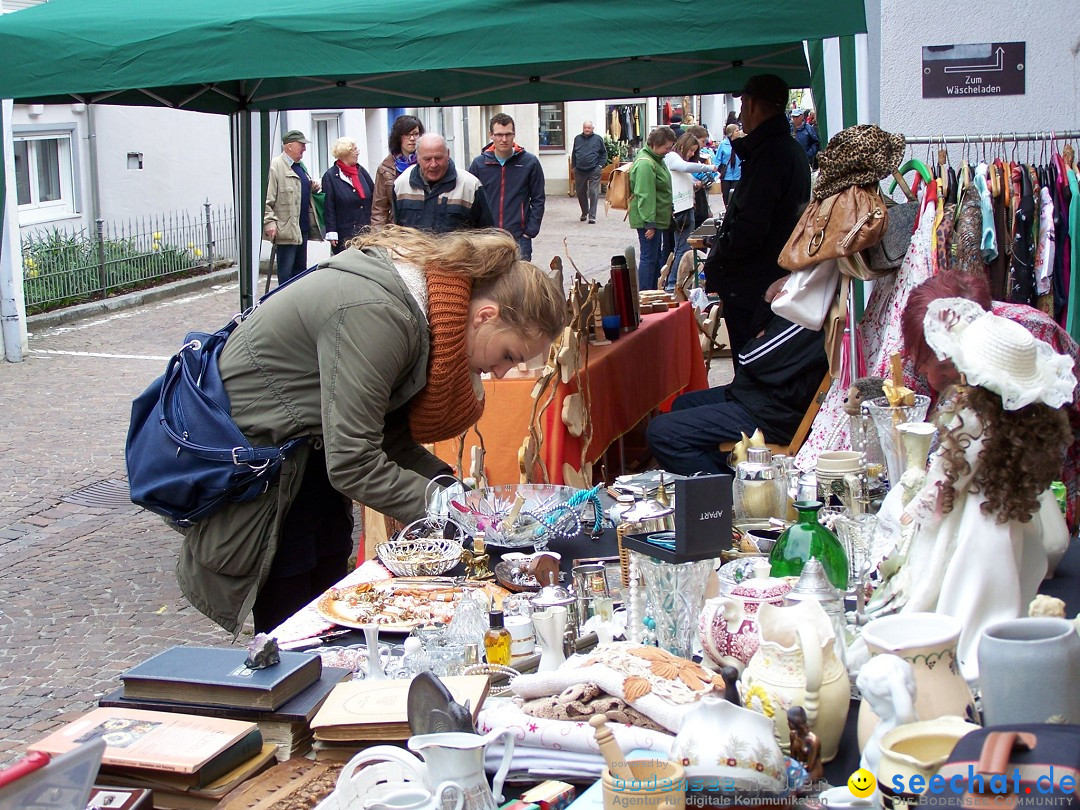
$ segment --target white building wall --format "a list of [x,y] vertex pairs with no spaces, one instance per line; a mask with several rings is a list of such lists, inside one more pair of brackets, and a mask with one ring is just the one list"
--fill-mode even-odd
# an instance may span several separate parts
[[[1076,0],[993,0],[989,3],[976,0],[871,0],[866,4],[870,25],[869,62],[872,66],[870,115],[874,115],[876,87],[873,82],[875,74],[880,74],[880,94],[876,99],[880,125],[886,130],[913,135],[991,133],[1075,129],[1080,121],[1080,17]],[[922,99],[921,48],[925,46],[1003,41],[1026,41],[1026,88],[1023,96],[993,96]],[[880,27],[874,16],[880,6]]]
[[[94,109],[101,197],[101,216],[105,221],[122,220],[168,211],[201,212],[205,201],[218,205],[231,203],[232,195],[229,120],[227,116],[160,108],[99,106]],[[128,153],[142,156],[142,169],[129,166]]]

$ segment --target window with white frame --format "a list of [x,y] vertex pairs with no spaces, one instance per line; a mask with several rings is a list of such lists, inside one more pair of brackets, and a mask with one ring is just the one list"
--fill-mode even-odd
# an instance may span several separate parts
[[54,215],[66,215],[77,213],[73,180],[71,135],[67,133],[20,134],[16,132],[14,136],[14,171],[20,220],[30,219],[40,221]]
[[338,112],[333,114],[320,114],[312,116],[313,141],[307,156],[311,162],[307,164],[313,177],[320,178],[331,165],[335,162],[330,150],[340,136],[340,128],[341,116]]

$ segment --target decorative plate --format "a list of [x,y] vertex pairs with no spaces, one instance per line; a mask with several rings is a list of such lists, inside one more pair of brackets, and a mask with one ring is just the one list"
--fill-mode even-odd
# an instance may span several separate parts
[[383,631],[407,632],[417,626],[432,622],[448,623],[452,618],[455,604],[467,590],[482,590],[498,607],[509,592],[495,583],[439,577],[389,578],[372,583],[363,583],[345,588],[331,588],[319,598],[315,607],[323,617],[338,625],[359,629],[375,623]]

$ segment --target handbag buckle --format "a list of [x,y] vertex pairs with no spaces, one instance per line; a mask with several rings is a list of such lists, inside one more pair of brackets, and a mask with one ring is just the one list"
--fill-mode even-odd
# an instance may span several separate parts
[[813,236],[810,241],[807,249],[808,255],[812,256],[817,253],[823,243],[825,234],[825,229],[823,228]]
[[252,471],[258,473],[268,469],[271,459],[266,459],[260,464],[253,464],[240,459],[239,454],[246,450],[242,447],[234,447],[232,450],[232,457],[234,465],[239,465],[244,464],[249,467]]

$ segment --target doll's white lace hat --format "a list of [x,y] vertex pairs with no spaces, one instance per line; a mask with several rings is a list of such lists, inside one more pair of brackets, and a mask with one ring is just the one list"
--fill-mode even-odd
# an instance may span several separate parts
[[1021,325],[986,311],[974,302],[959,298],[945,298],[930,302],[924,321],[924,335],[927,343],[939,358],[950,360],[971,384],[983,387],[1000,395],[1005,410],[1017,410],[1036,401],[1056,408],[1071,403],[1076,382],[1075,371],[1070,357],[1056,353],[1050,345],[1037,339]]

